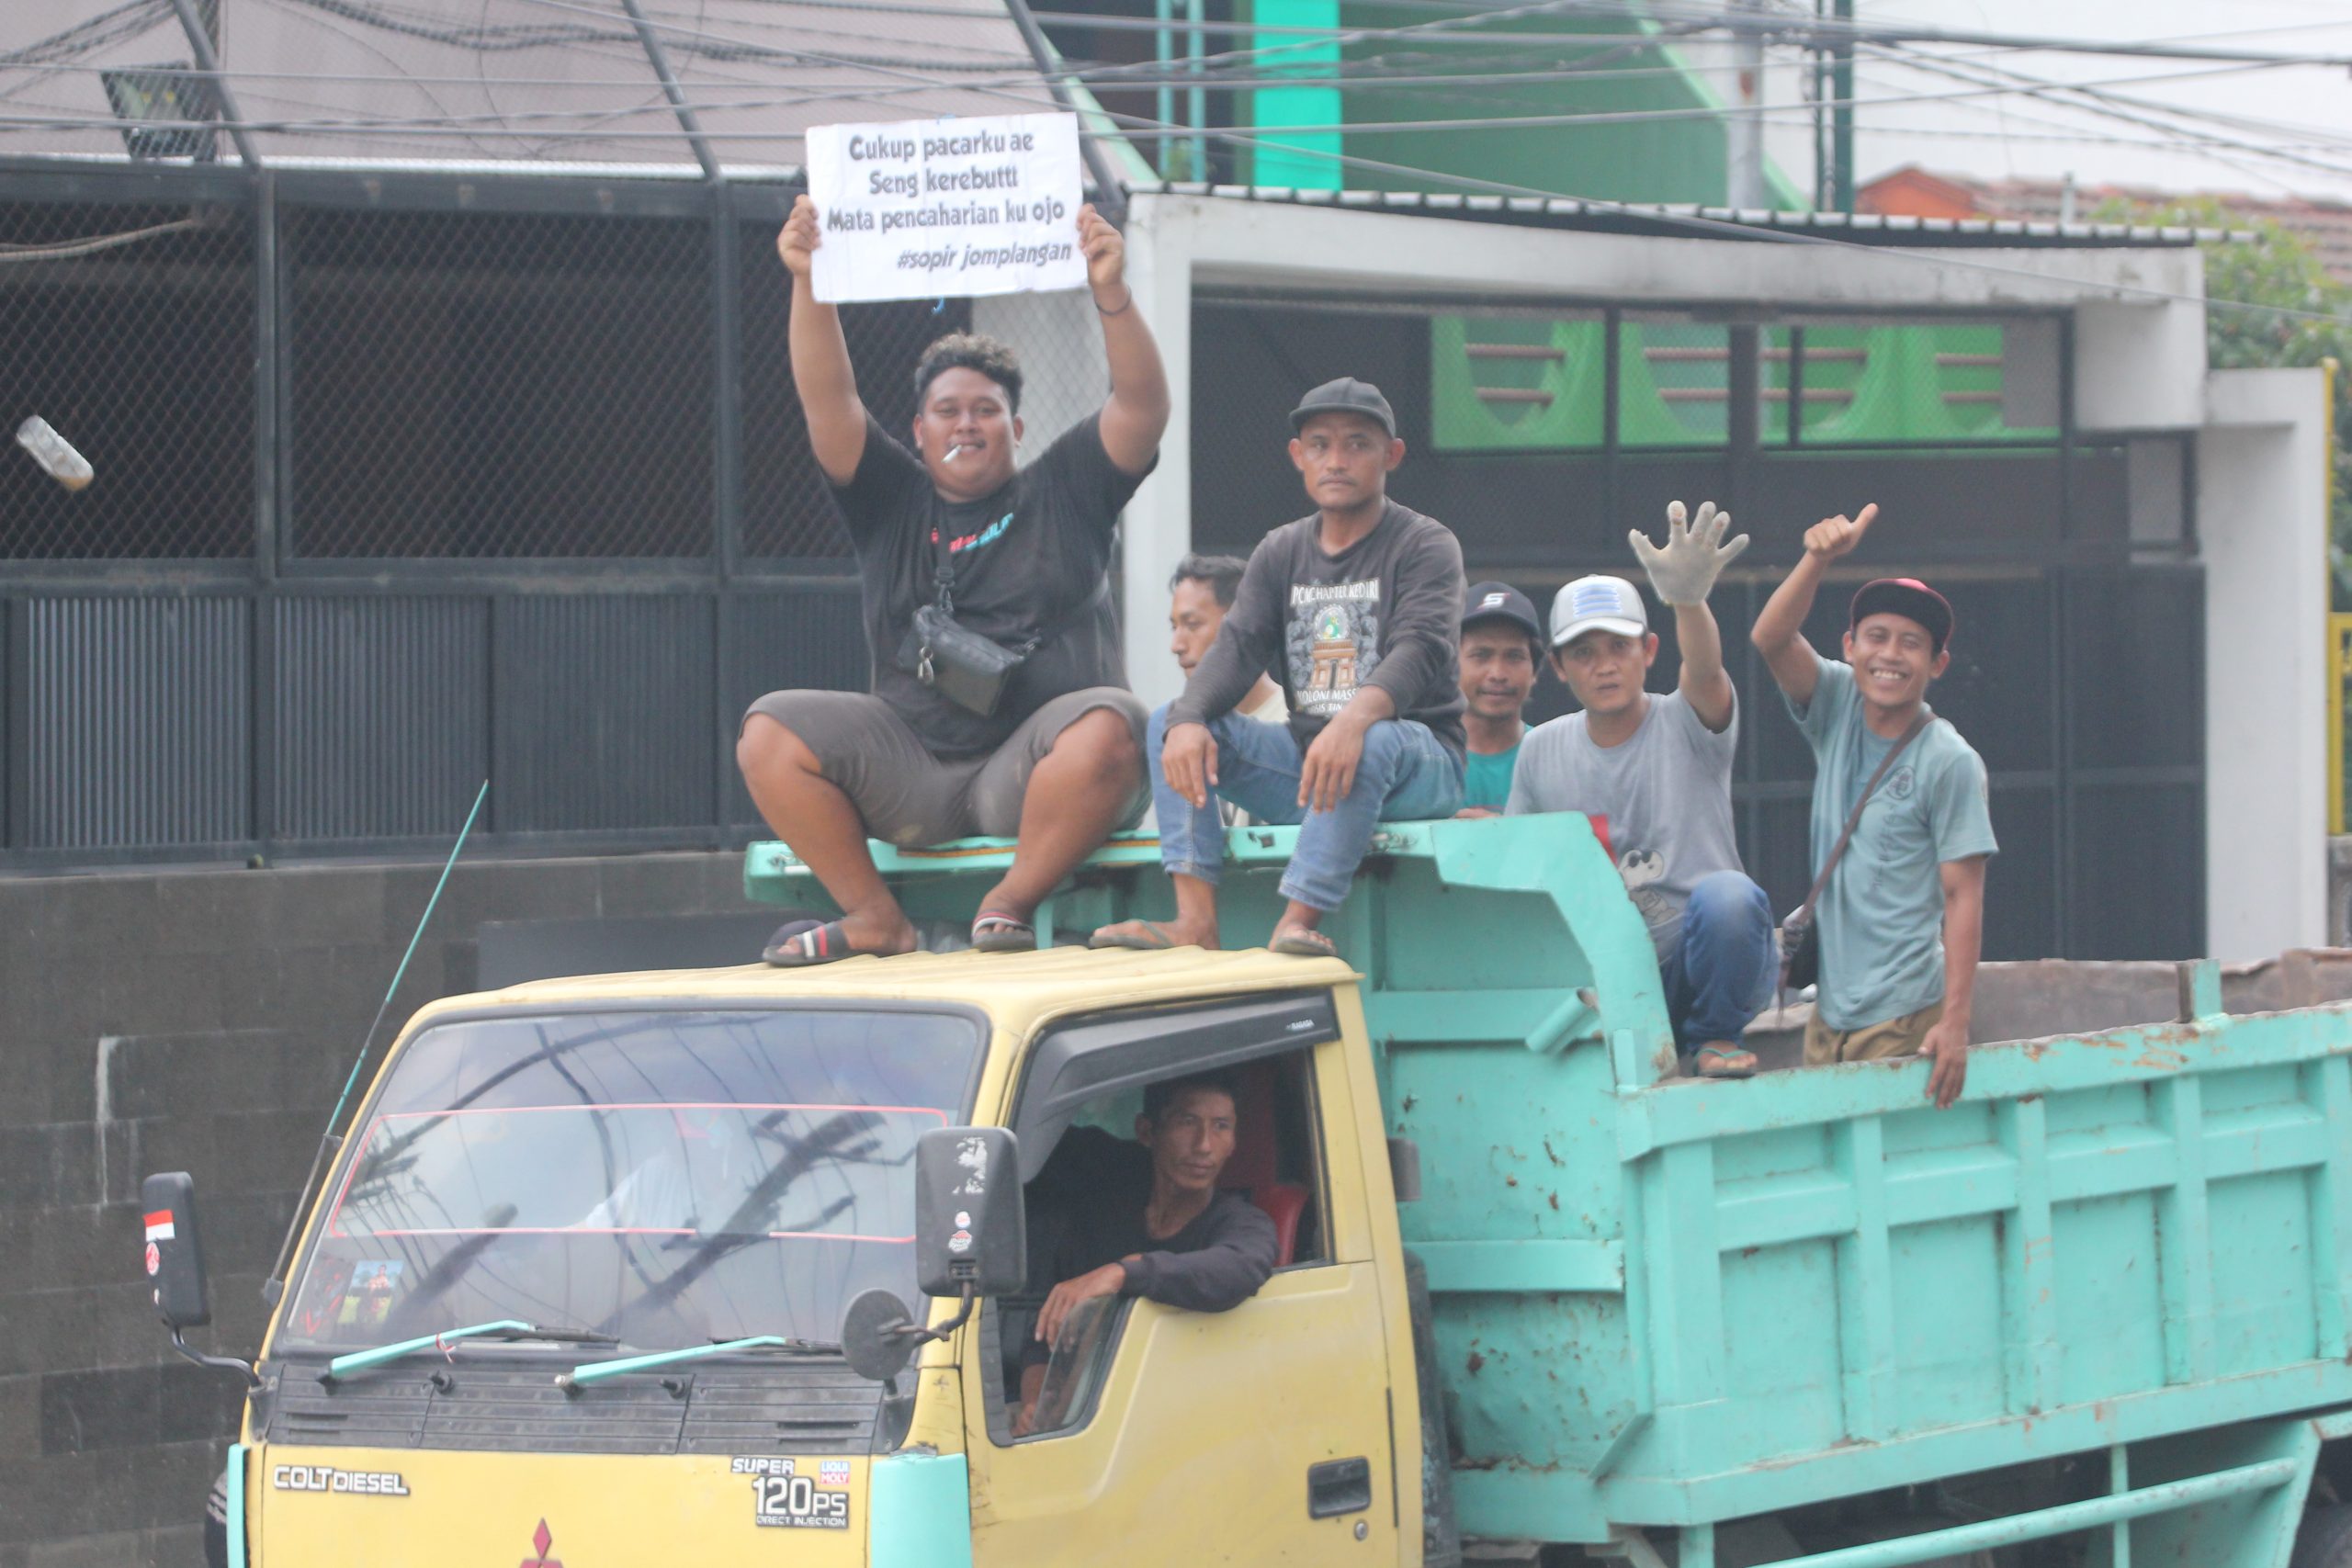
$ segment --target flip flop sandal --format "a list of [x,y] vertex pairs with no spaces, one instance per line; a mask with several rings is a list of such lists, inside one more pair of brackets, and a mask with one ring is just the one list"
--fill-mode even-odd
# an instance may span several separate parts
[[1037,947],[1037,934],[1031,922],[1001,911],[982,909],[976,917],[970,930],[970,943],[973,949],[986,953],[1034,952]]
[[851,948],[842,922],[802,919],[781,926],[772,936],[762,955],[764,962],[776,967],[801,967],[825,964],[861,955]]
[[1337,946],[1330,938],[1320,931],[1303,928],[1295,928],[1275,933],[1268,944],[1271,951],[1286,955],[1306,957],[1338,957]]
[[1753,1066],[1737,1068],[1719,1068],[1713,1071],[1702,1070],[1698,1064],[1701,1058],[1711,1058],[1718,1062],[1730,1061],[1750,1054],[1744,1048],[1728,1048],[1713,1045],[1704,1045],[1694,1052],[1692,1077],[1701,1079],[1742,1079],[1753,1077],[1756,1070]]
[[1122,933],[1110,927],[1099,930],[1089,938],[1088,946],[1094,950],[1120,949],[1136,951],[1157,951],[1171,949],[1179,945],[1163,926],[1148,920],[1136,920],[1136,924],[1142,928],[1142,933]]

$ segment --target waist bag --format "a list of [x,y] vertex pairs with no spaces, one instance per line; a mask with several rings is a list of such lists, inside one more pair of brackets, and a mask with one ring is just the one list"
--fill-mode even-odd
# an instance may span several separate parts
[[[952,550],[942,529],[934,574],[935,601],[916,609],[910,638],[913,673],[920,682],[967,710],[984,717],[994,715],[1015,672],[1037,649],[1059,635],[1102,602],[1107,592],[1107,581],[1079,604],[1051,618],[1020,642],[1009,647],[960,624],[954,616]],[[1008,513],[999,526],[1009,525],[1012,515]]]

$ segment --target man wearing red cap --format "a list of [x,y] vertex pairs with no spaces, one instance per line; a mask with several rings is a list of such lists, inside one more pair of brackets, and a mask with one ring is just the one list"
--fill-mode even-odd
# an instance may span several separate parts
[[1769,601],[1750,634],[1817,760],[1811,818],[1812,863],[1818,876],[1852,818],[1855,826],[1815,905],[1821,976],[1804,1051],[1808,1066],[1919,1054],[1934,1062],[1928,1090],[1939,1107],[1950,1107],[1963,1088],[1973,982],[1980,951],[1985,863],[1997,848],[1990,823],[1985,765],[1954,728],[1926,707],[1927,687],[1948,667],[1954,615],[1945,598],[1916,579],[1880,579],[1865,584],[1852,600],[1841,663],[1824,659],[1801,631],[1828,565],[1858,546],[1878,513],[1873,503],[1850,520],[1842,514],[1815,525],[1804,536],[1805,553]]

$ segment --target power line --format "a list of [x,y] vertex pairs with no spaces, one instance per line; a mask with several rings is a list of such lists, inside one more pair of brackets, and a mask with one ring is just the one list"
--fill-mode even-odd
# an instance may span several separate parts
[[[1575,195],[1376,160],[1316,147],[1278,143],[1264,137],[1212,128],[1201,133],[1218,140],[1330,162],[1372,172],[1407,176],[1494,195],[1579,204],[1591,210],[1711,235],[1758,242],[1821,246],[1865,254],[1883,260],[1965,270],[2043,283],[2053,281],[2046,274],[1942,252],[1881,246],[1835,236],[1768,228],[1719,218]],[[2352,321],[2352,313],[2321,311],[2195,295],[2128,283],[2105,281],[2083,286],[2124,297],[2344,324]],[[1143,117],[1114,117],[1176,130]]]
[[[2032,76],[2009,67],[1947,64],[1905,51],[1879,50],[1873,52],[1904,66],[1952,79],[1986,85],[1988,78],[2005,78],[2026,85],[2017,89],[2024,96],[2040,98],[2058,95],[2078,95],[2095,100],[2088,106],[2076,106],[2080,110],[2146,128],[2175,130],[2146,115],[2115,106],[2098,90],[2100,84],[2075,84]],[[2209,134],[2199,139],[2227,150],[2277,159],[2335,175],[2352,176],[2352,167],[2266,146]]]
[[[650,102],[627,107],[555,108],[433,117],[402,116],[317,119],[247,119],[234,123],[241,129],[286,135],[311,135],[395,130],[414,134],[443,130],[464,134],[515,124],[668,114],[666,103]],[[1283,126],[1283,134],[1353,134],[1434,133],[1719,120],[1726,111],[1711,107],[1656,110],[1578,111],[1553,114]],[[1886,107],[2018,94],[2032,96],[2032,89],[1999,85],[1984,85],[1948,92],[1833,101],[1860,107]],[[788,109],[831,99],[835,94],[822,92],[695,102],[705,111]],[[2137,83],[2243,73],[2274,67],[2237,63],[2110,80]],[[111,118],[0,118],[0,126],[116,129],[125,122]],[[713,130],[705,132],[713,141],[761,142],[798,139],[799,131]],[[1214,129],[1168,123],[1165,129],[1129,129],[1125,134],[1144,141],[1181,138]],[[226,119],[171,120],[156,118],[138,122],[152,130],[229,128]],[[995,83],[947,81],[916,81],[916,88],[990,92]],[[676,130],[598,132],[597,139],[682,140]],[[1227,87],[1296,86],[1295,78],[1272,77],[1221,85]],[[1810,105],[1760,111],[1766,115],[1810,112]],[[1043,87],[1045,77],[1034,73],[1012,85]]]
[[[1129,126],[1136,136],[1197,135],[1250,148],[1280,152],[1357,168],[1502,196],[1577,203],[1592,212],[1618,214],[1661,226],[1743,240],[1825,246],[1859,252],[1882,259],[2049,282],[2046,273],[1956,255],[1877,246],[1838,237],[1758,227],[1729,220],[1683,213],[1437,171],[1309,146],[1290,144],[1229,129],[1179,126],[1140,116],[1101,111],[1107,118]],[[2112,281],[2086,286],[2119,297],[2185,303],[2297,319],[2342,321],[2342,314],[2203,297]],[[968,90],[1027,104],[1032,101],[981,84],[933,80],[925,84],[935,88]],[[2198,72],[2125,79],[2133,82],[2222,73]],[[533,0],[559,9],[579,9],[560,0]],[[884,73],[921,82],[915,73],[892,70]],[[2254,62],[2237,62],[2224,70],[2265,68]],[[119,125],[110,120],[86,122],[97,125]],[[200,127],[216,122],[188,122]]]
[[1726,26],[1736,28],[1753,26],[1769,37],[1816,51],[1842,44],[1905,44],[1941,43],[1996,47],[2031,52],[2227,62],[2251,64],[2352,66],[2352,52],[2284,54],[2238,49],[2202,47],[2160,40],[2083,39],[1966,30],[1866,24],[1808,17],[1796,21],[1750,20],[1754,13],[1724,13]]

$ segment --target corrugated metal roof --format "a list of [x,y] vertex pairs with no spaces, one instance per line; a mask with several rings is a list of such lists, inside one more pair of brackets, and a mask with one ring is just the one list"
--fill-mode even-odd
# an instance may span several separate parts
[[2258,239],[2249,231],[2166,226],[1998,220],[1956,220],[1583,200],[1578,198],[1466,194],[1317,189],[1166,182],[1132,182],[1132,192],[1203,197],[1220,199],[1394,212],[1515,224],[1685,237],[1743,237],[1737,232],[1805,234],[1868,243],[2022,248],[2037,246],[2183,246],[2216,241]]
[[[410,165],[555,161],[634,165],[690,164],[694,158],[620,0],[218,0],[220,58],[262,156],[387,159]],[[644,9],[724,165],[797,165],[807,126],[842,119],[889,120],[1041,111],[1057,107],[1003,0],[930,0],[900,5],[821,0],[650,0]],[[9,0],[0,6],[0,155],[123,152],[106,73],[190,65],[193,54],[169,0]],[[219,157],[236,156],[222,136]]]

